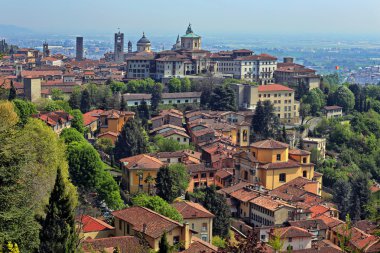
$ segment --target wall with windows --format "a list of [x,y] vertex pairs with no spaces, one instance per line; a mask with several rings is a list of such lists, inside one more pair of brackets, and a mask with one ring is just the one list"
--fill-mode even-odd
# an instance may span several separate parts
[[212,235],[213,218],[194,218],[192,219],[184,219],[184,222],[188,222],[189,224],[190,229],[195,231],[199,233],[197,234],[192,235],[203,240],[209,243],[211,243],[213,234]]

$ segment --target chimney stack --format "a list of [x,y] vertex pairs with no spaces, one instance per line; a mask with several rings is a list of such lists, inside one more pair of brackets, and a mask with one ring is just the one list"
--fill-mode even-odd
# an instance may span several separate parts
[[145,222],[143,225],[143,233],[145,234],[147,229],[147,225]]

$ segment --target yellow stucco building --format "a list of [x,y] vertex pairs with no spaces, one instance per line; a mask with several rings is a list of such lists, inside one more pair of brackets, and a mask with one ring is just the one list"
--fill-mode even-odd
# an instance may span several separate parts
[[116,140],[124,125],[129,119],[134,117],[135,113],[127,111],[109,110],[110,111],[106,111],[102,112],[99,116],[100,124],[100,133],[97,138],[106,138],[111,139],[111,140],[114,144]]
[[157,175],[158,170],[165,164],[158,159],[144,154],[135,156],[121,159],[120,161],[122,169],[122,178],[123,184],[127,190],[131,193],[135,193],[139,191],[142,191],[147,193],[152,192],[155,186],[155,179]]
[[[237,181],[244,181],[252,183],[258,183],[267,189],[272,190],[298,177],[302,177],[311,180],[317,181],[322,185],[322,175],[314,173],[314,164],[310,162],[310,152],[297,149],[293,149],[289,150],[289,145],[270,139],[253,143],[248,147],[240,149],[244,152],[239,152],[234,156],[235,170],[235,177]],[[318,190],[315,194],[322,194]]]

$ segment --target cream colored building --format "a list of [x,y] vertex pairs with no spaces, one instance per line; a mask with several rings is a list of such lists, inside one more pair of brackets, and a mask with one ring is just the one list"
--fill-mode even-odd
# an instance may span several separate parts
[[275,113],[278,117],[282,123],[287,123],[294,124],[299,122],[299,101],[294,100],[294,90],[288,87],[278,84],[272,84],[256,86],[252,85],[244,84],[234,84],[233,86],[235,90],[237,98],[237,103],[240,108],[251,109],[255,109],[258,101],[270,101],[274,107]]
[[262,54],[258,55],[254,55],[242,57],[238,58],[234,60],[234,68],[235,66],[234,78],[250,81],[256,82],[261,85],[267,84],[274,83],[274,78],[273,74],[277,67],[277,58],[266,54]]
[[303,138],[304,147],[302,147],[306,150],[311,152],[312,151],[316,149],[318,151],[319,157],[316,159],[312,159],[312,162],[317,162],[318,159],[325,159],[326,147],[326,139],[324,138],[319,138],[309,137],[305,137],[307,138]]
[[184,201],[182,202],[177,202],[172,204],[173,207],[177,209],[177,210],[183,217],[185,222],[189,223],[190,229],[198,233],[193,236],[197,237],[206,242],[211,243],[213,234],[212,228],[213,226],[213,219],[215,216],[201,205],[197,203]]

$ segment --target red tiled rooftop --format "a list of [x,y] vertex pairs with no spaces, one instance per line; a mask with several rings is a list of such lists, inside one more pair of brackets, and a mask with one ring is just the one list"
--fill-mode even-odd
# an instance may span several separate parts
[[177,202],[172,204],[173,207],[177,209],[178,212],[182,215],[184,219],[203,218],[213,218],[214,216],[213,214],[201,205],[197,203],[186,201],[182,201],[184,202]]
[[281,91],[288,91],[293,92],[294,90],[286,86],[279,84],[269,84],[265,85],[262,85],[258,86],[258,91],[260,92],[264,92]]
[[95,218],[87,215],[84,215],[79,218],[79,221],[82,225],[82,231],[86,233],[91,232],[101,231],[106,230],[114,229],[115,228],[105,222]]
[[280,142],[272,139],[266,139],[268,140],[264,140],[253,143],[250,146],[252,147],[266,149],[284,149],[289,147],[289,145],[285,143]]

